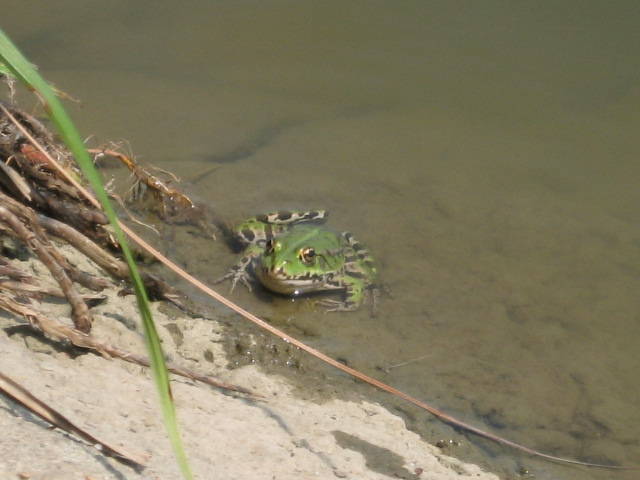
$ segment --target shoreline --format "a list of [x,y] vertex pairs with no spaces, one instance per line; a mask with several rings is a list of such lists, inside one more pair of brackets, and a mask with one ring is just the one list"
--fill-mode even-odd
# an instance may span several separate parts
[[[404,420],[374,402],[333,399],[320,404],[298,398],[291,383],[281,376],[265,374],[255,364],[229,370],[223,344],[223,328],[215,321],[163,313],[160,303],[153,303],[153,312],[167,357],[178,365],[248,388],[266,397],[262,400],[251,400],[172,375],[172,385],[183,441],[195,478],[245,478],[258,479],[343,478],[366,479],[407,478],[438,480],[473,478],[479,480],[497,480],[497,476],[448,456],[407,429]],[[92,447],[48,426],[5,397],[0,397],[0,428],[4,433],[0,448],[0,477],[36,480],[101,479],[181,479],[161,421],[156,392],[147,369],[116,359],[105,359],[92,352],[71,356],[69,350],[36,335],[15,333],[10,337],[3,328],[0,334],[0,365],[3,372],[81,427],[103,440],[130,451],[150,455],[147,468],[139,471],[103,455]],[[116,287],[104,292],[108,301],[92,309],[95,319],[92,334],[99,340],[136,353],[144,353],[143,339],[137,329],[135,297],[118,297]],[[34,306],[59,321],[69,322],[67,304],[39,303],[33,300]],[[98,274],[97,270],[83,257],[67,248],[64,253],[84,270]],[[33,260],[19,263],[23,270],[27,264],[35,276],[42,278],[43,267]],[[4,328],[25,322],[3,314],[0,323]]]

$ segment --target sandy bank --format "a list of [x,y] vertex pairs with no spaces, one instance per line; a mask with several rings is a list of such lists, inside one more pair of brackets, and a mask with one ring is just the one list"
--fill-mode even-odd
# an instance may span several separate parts
[[[298,399],[285,379],[266,375],[254,366],[228,370],[221,342],[222,327],[209,320],[167,316],[154,305],[154,312],[169,357],[179,364],[261,392],[267,400],[257,402],[231,396],[206,386],[174,377],[173,387],[184,441],[197,479],[265,479],[347,478],[356,479],[414,478],[425,479],[496,479],[493,475],[447,456],[406,429],[403,420],[369,401],[351,402],[336,399],[320,405]],[[159,417],[154,388],[146,369],[118,360],[111,360],[89,353],[74,357],[49,342],[14,331],[0,330],[0,368],[5,373],[75,422],[100,438],[128,450],[151,454],[147,468],[140,472],[100,454],[94,448],[54,430],[5,398],[0,397],[0,479],[27,478],[32,480],[113,479],[176,479],[180,478]],[[95,321],[93,333],[96,337],[132,351],[144,352],[136,317],[133,297],[118,297],[113,288],[106,303],[94,309]],[[66,305],[40,304],[35,305],[69,323]],[[0,327],[16,325],[19,320],[4,316],[0,320]],[[43,275],[42,266],[35,262],[28,265],[36,275]]]

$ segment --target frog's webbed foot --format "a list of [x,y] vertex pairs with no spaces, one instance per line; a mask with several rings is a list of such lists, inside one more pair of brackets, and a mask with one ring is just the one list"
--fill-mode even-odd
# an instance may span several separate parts
[[249,274],[245,271],[240,270],[233,267],[229,272],[215,280],[212,284],[217,284],[221,283],[226,280],[231,279],[231,283],[230,292],[233,292],[238,282],[242,283],[251,293],[252,289],[251,282],[250,283],[251,278]]
[[229,272],[215,280],[213,283],[217,284],[229,279],[231,279],[231,286],[230,291],[232,293],[239,281],[241,283],[251,292],[252,291],[251,280],[251,276],[248,271],[252,260],[252,258],[247,256],[242,258],[240,262],[232,267]]

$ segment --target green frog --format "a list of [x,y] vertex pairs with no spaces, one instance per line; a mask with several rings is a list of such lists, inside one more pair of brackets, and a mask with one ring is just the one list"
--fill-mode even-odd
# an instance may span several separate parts
[[377,271],[372,258],[364,247],[348,232],[336,234],[319,225],[326,221],[328,214],[323,210],[301,212],[282,211],[256,216],[248,219],[229,231],[234,241],[244,249],[242,258],[228,273],[215,282],[231,279],[231,291],[239,281],[251,290],[251,272],[262,285],[273,292],[293,296],[309,293],[335,291],[344,293],[344,299],[324,299],[318,302],[330,311],[354,311],[361,305],[367,293],[370,291],[374,307],[377,294],[375,282]]

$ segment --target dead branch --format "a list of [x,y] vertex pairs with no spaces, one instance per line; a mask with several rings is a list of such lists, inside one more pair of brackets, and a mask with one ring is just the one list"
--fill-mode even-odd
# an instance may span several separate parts
[[84,440],[104,453],[132,464],[143,467],[148,459],[148,455],[135,454],[125,451],[120,448],[111,445],[99,439],[76,425],[60,413],[41,400],[36,397],[26,389],[10,378],[0,372],[0,392],[9,397],[37,416],[54,426]]
[[[94,154],[94,160],[98,160],[105,157],[112,157],[117,159],[129,169],[136,178],[136,183],[133,190],[139,190],[138,184],[144,185],[150,189],[162,202],[162,206],[166,213],[174,209],[184,209],[195,208],[195,205],[190,198],[181,192],[170,187],[156,176],[152,175],[149,171],[139,165],[130,157],[122,153],[112,149],[89,149],[88,152]],[[171,174],[172,177],[175,181],[175,176]]]
[[[90,239],[79,232],[67,224],[43,215],[38,215],[39,223],[51,234],[66,241],[93,261],[99,266],[111,275],[122,280],[127,280],[129,277],[129,269],[126,263],[118,259]],[[179,307],[184,308],[183,304],[180,300],[180,295],[177,291],[162,280],[147,272],[142,271],[141,275],[146,288],[152,298],[170,301]]]
[[80,331],[89,332],[91,328],[92,318],[87,306],[73,286],[72,282],[62,267],[55,259],[51,252],[54,247],[50,245],[46,246],[35,236],[33,225],[30,231],[7,207],[0,205],[0,221],[9,227],[16,235],[21,240],[35,253],[43,264],[47,267],[53,278],[57,281],[68,300],[71,306],[72,312],[72,318],[76,326]]
[[0,276],[2,276],[25,283],[33,283],[33,277],[25,272],[22,271],[8,264],[4,259],[0,257]]
[[0,290],[3,290],[15,292],[20,292],[20,294],[35,298],[40,298],[44,296],[50,296],[58,298],[66,298],[64,293],[61,289],[54,287],[47,287],[45,286],[28,284],[21,281],[20,282],[8,280],[0,280]]
[[[45,334],[49,338],[58,341],[67,341],[77,347],[89,349],[97,352],[107,358],[115,357],[139,365],[147,367],[151,364],[147,358],[121,349],[107,343],[100,342],[90,335],[51,319],[27,306],[21,304],[6,295],[0,294],[0,308],[26,319],[34,329]],[[249,390],[239,386],[219,381],[210,376],[202,375],[187,369],[171,364],[167,364],[168,370],[175,374],[219,388],[245,394],[255,398],[261,398],[261,396]]]
[[39,213],[38,221],[47,232],[65,241],[92,260],[95,263],[110,274],[120,279],[128,278],[128,268],[125,263],[118,259],[89,238],[65,223],[43,215]]
[[[0,290],[2,290],[14,292],[24,296],[39,299],[46,296],[64,299],[67,297],[61,289],[53,286],[46,286],[34,284],[33,280],[29,283],[0,279]],[[83,301],[90,307],[96,306],[98,304],[104,302],[108,297],[104,295],[82,295]]]
[[[105,279],[92,276],[74,267],[48,240],[48,234],[53,234],[72,244],[117,279],[129,280],[129,268],[102,247],[118,247],[108,229],[106,216],[95,206],[95,200],[75,180],[78,176],[77,168],[72,164],[70,154],[56,143],[47,129],[38,120],[16,108],[0,103],[0,187],[12,197],[0,193],[0,204],[4,204],[7,210],[1,212],[4,226],[9,227],[8,233],[18,238],[31,248],[49,269],[72,306],[72,317],[77,328],[84,331],[90,331],[91,319],[87,306],[75,291],[72,281],[98,292],[112,283]],[[181,209],[193,210],[194,206],[188,197],[167,186],[127,157],[110,150],[109,155],[121,156],[121,160],[129,160],[128,167],[136,174],[138,179],[156,191],[166,210],[177,211]],[[169,300],[181,308],[185,308],[179,294],[167,284],[155,276],[145,273],[143,279],[152,298]],[[16,284],[4,286],[18,291]],[[35,289],[26,289],[33,295]]]
[[179,190],[170,186],[170,182],[180,181],[172,172],[153,167],[168,179],[163,180],[135,162],[132,157],[113,149],[88,149],[89,153],[93,153],[95,161],[110,157],[118,160],[129,169],[134,178],[134,183],[129,191],[129,202],[141,201],[150,194],[154,199],[153,210],[166,222],[192,225],[198,228],[208,237],[216,239],[215,233],[207,220],[208,212],[204,205],[194,203],[189,197]]
[[[5,167],[9,165],[17,171],[27,183],[27,187],[18,184],[11,174],[7,174],[3,168],[0,182],[7,187],[8,192],[21,201],[27,200],[29,206],[49,215],[74,225],[88,235],[106,242],[110,237],[101,227],[109,222],[98,206],[85,195],[85,190],[76,180],[80,175],[70,153],[56,142],[48,130],[38,120],[22,111],[0,102],[0,160],[4,159]],[[55,164],[50,160],[55,158]]]

